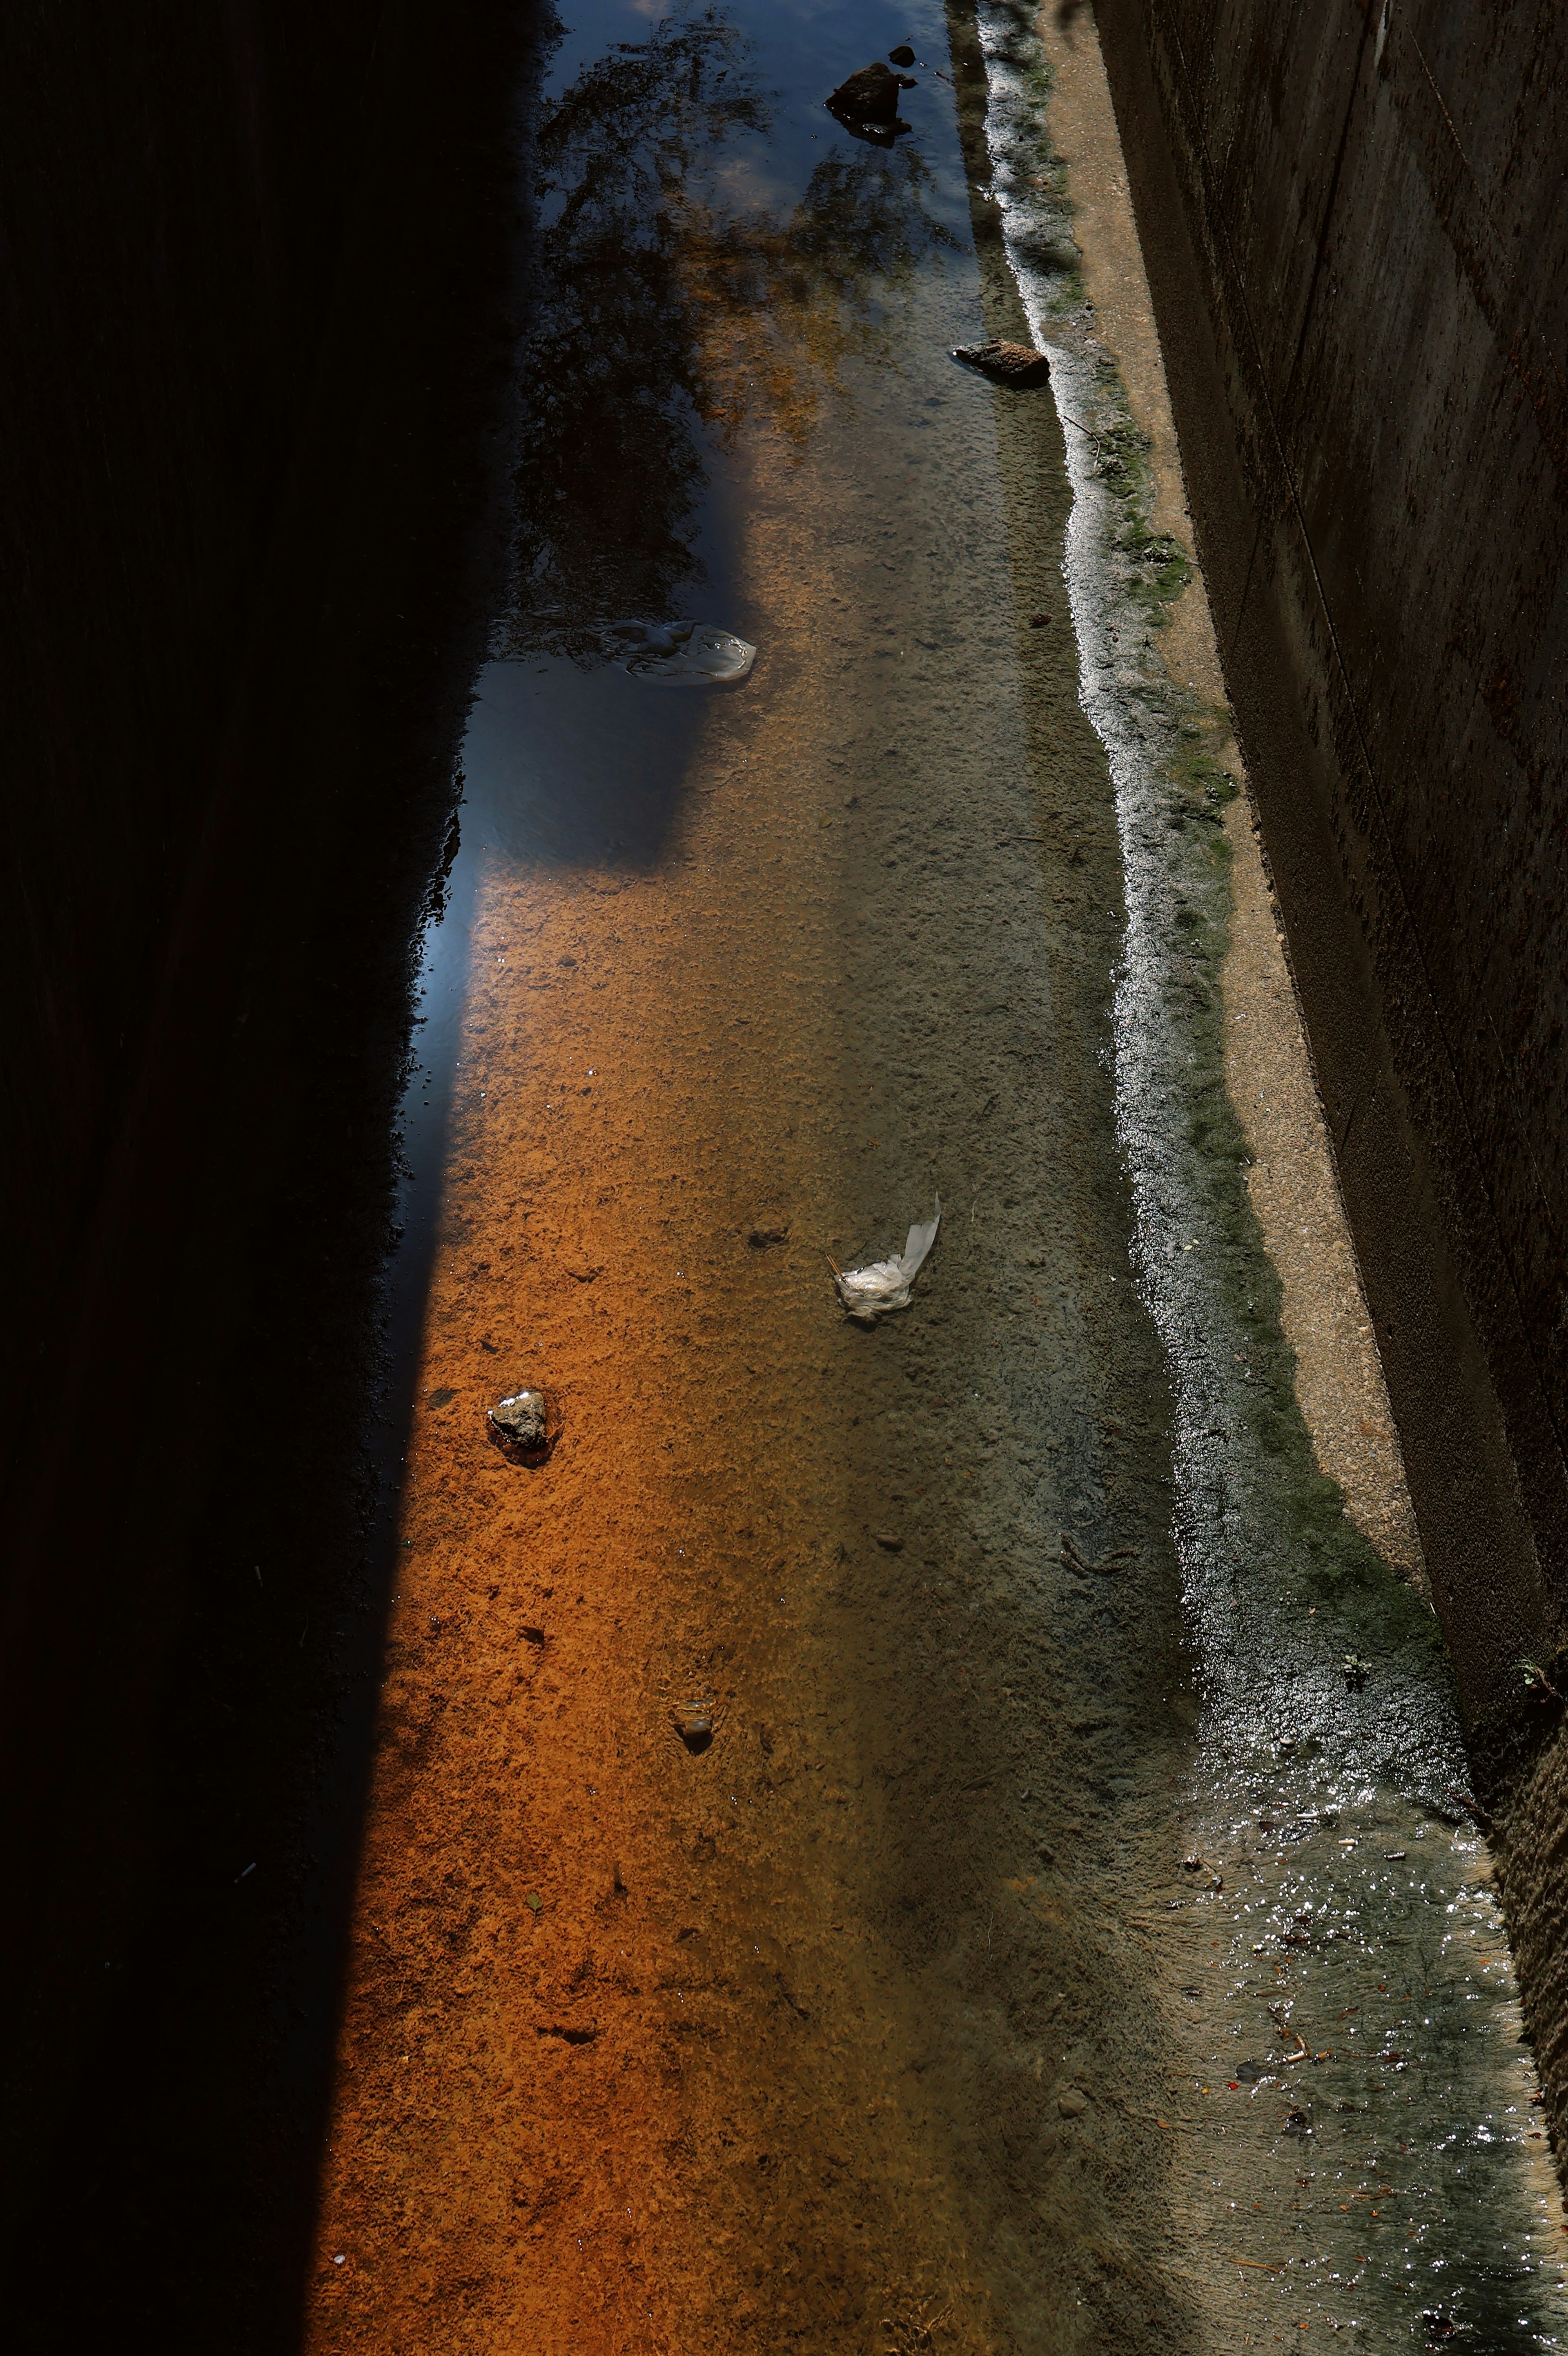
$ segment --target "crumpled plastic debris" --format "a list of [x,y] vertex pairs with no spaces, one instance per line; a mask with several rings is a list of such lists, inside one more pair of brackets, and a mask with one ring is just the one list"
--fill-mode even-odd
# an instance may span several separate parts
[[996,381],[1015,389],[1032,389],[1048,382],[1051,369],[1047,357],[1032,348],[993,339],[976,346],[954,348],[951,357]]
[[732,634],[708,624],[687,619],[666,624],[627,620],[610,624],[610,636],[627,658],[624,667],[633,677],[661,686],[708,686],[743,680],[752,667],[757,648]]
[[881,1315],[911,1306],[913,1283],[936,1238],[942,1215],[939,1194],[932,1221],[910,1226],[902,1255],[846,1272],[834,1269],[835,1286],[840,1301],[848,1315],[856,1322],[872,1325]]

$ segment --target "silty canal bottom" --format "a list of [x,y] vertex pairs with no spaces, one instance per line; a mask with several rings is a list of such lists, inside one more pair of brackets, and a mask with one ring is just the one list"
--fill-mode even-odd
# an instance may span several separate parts
[[[1556,2345],[1557,2220],[1499,1924],[1431,1616],[1348,1524],[1312,1460],[1224,1097],[1214,1003],[1229,891],[1206,728],[1160,685],[1157,629],[1186,573],[1116,557],[1115,382],[1076,281],[1042,55],[1025,15],[776,7],[665,16],[609,5],[570,12],[531,142],[541,213],[520,380],[516,573],[464,748],[461,851],[427,943],[421,1054],[405,1107],[410,1194],[391,1307],[418,1359],[393,1601],[304,2334],[313,2350],[1229,2350],[1330,2328],[1354,2347]],[[740,687],[661,692],[605,653],[606,623],[711,621],[760,649]],[[911,1310],[867,1331],[841,1316],[828,1270],[896,1249],[940,1194],[944,1223]],[[823,107],[836,82],[906,37],[919,59],[891,139],[853,137]],[[948,355],[993,334],[1051,348],[1056,392],[998,391]],[[530,1464],[491,1444],[486,1408],[524,1387],[546,1391],[560,1436]]]

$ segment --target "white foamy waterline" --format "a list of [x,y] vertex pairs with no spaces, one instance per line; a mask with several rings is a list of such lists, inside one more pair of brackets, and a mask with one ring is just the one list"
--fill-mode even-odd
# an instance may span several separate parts
[[[1204,1974],[1172,2009],[1173,2042],[1204,2126],[1175,2169],[1184,2205],[1224,2240],[1229,2212],[1273,2191],[1282,2209],[1324,2211],[1310,2228],[1298,2214],[1249,2311],[1218,2244],[1180,2262],[1217,2332],[1293,2329],[1308,2311],[1362,2345],[1424,2344],[1427,2313],[1500,2345],[1561,2344],[1559,2201],[1530,2105],[1534,2072],[1520,2049],[1518,1997],[1482,1841],[1457,1815],[1469,1776],[1445,1671],[1391,1573],[1348,1579],[1299,1533],[1300,1452],[1271,1443],[1251,1371],[1258,1332],[1250,1278],[1267,1273],[1260,1239],[1236,1219],[1236,1167],[1221,1169],[1196,1116],[1221,1082],[1215,1025],[1203,1026],[1229,915],[1229,876],[1173,815],[1176,766],[1202,714],[1168,677],[1128,562],[1128,527],[1148,521],[1102,460],[1129,422],[1125,393],[1078,285],[1071,215],[1049,169],[1049,69],[1031,12],[1007,0],[978,0],[974,17],[987,71],[987,141],[1007,255],[1035,345],[1049,357],[1072,494],[1063,564],[1079,658],[1081,704],[1106,755],[1115,799],[1126,914],[1112,1005],[1118,1133],[1134,1204],[1134,1275],[1163,1344],[1172,1386],[1172,1532],[1202,1705],[1195,1772],[1172,1831],[1203,1858],[1206,1887],[1169,1898],[1159,1939],[1171,1984]],[[1402,2233],[1371,2240],[1349,2195],[1362,2177],[1374,2200],[1386,2169],[1402,2187]],[[1367,1651],[1376,1672],[1363,1693],[1345,1676],[1345,1655]],[[1289,2043],[1303,2027],[1314,2051],[1293,2062]]]

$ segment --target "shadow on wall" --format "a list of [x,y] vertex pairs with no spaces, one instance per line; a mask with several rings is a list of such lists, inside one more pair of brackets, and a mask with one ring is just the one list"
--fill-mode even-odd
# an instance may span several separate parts
[[399,1403],[368,1447],[366,1406],[387,1369],[375,1292],[397,1191],[395,1116],[409,1025],[411,947],[448,854],[468,692],[505,589],[502,456],[518,273],[517,123],[549,14],[491,0],[453,16],[415,1],[301,11],[157,7],[124,24],[69,8],[11,15],[0,34],[5,76],[5,530],[0,570],[14,667],[7,947],[9,1432],[0,1681],[5,1884],[18,1934],[4,1949],[5,2296],[9,2336],[33,2351],[155,2329],[161,2343],[237,2351],[285,2344],[313,2181],[355,1760],[379,1630],[378,1504],[395,1474]]
[[3,1372],[8,1557],[48,1442],[81,1276],[143,1086],[138,1069],[159,1000],[184,886],[218,786],[221,741],[328,310],[345,208],[356,177],[383,0],[237,0],[222,9],[168,0],[133,13],[65,5],[7,10],[0,34],[0,209],[7,227],[0,265],[0,628],[8,665],[5,923],[0,929],[5,1132],[3,1289],[20,1338]]

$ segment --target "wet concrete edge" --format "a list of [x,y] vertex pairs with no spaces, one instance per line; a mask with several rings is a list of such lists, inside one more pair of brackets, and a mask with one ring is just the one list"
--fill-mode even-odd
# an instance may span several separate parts
[[[1560,1461],[1495,1219],[1452,1074],[1431,1047],[1439,1027],[1409,931],[1380,900],[1370,850],[1349,837],[1337,690],[1304,640],[1292,591],[1312,573],[1284,480],[1247,477],[1237,427],[1256,405],[1248,356],[1237,347],[1224,250],[1207,230],[1203,191],[1184,144],[1177,76],[1142,7],[1116,0],[1096,12],[1166,361],[1201,561],[1208,580],[1238,733],[1253,786],[1314,1059],[1436,1601],[1456,1667],[1478,1785],[1491,1817],[1525,2003],[1555,2130],[1568,2109],[1567,1996],[1553,1966],[1560,1912],[1541,1874],[1541,1792],[1559,1775],[1544,1754],[1556,1740],[1559,1711],[1530,1711],[1515,1664],[1521,1651],[1551,1658],[1562,1630],[1539,1560],[1560,1551],[1568,1506]],[[1519,1871],[1510,1872],[1510,1818],[1519,1810]],[[1369,945],[1369,905],[1382,925],[1377,957]],[[1319,734],[1310,722],[1318,705],[1330,716]]]

